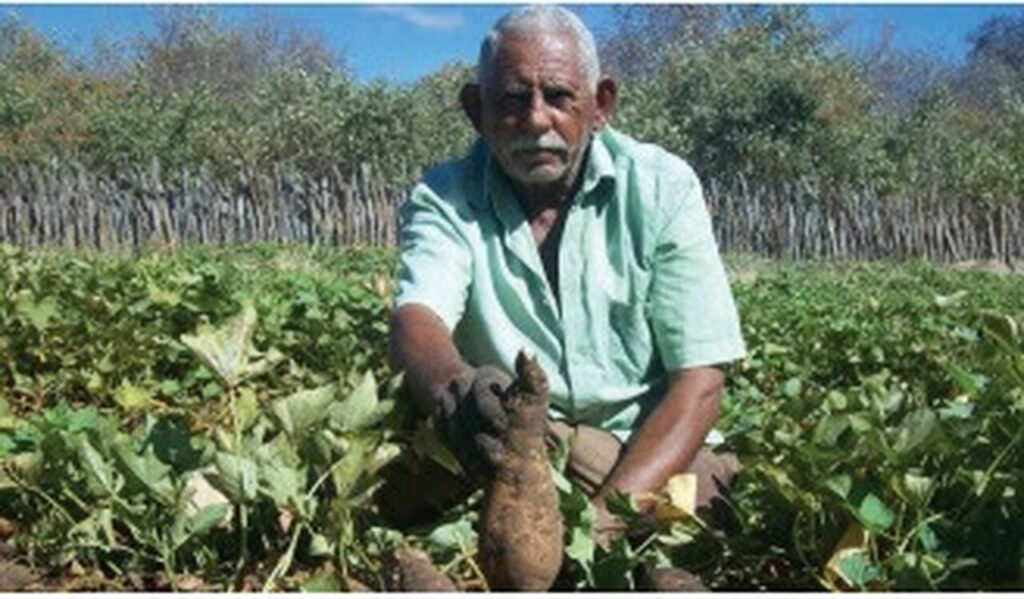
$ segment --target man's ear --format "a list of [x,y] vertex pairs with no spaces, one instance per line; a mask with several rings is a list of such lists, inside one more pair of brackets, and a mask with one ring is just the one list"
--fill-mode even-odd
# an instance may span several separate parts
[[459,96],[460,104],[465,114],[479,134],[481,131],[481,121],[482,105],[481,90],[478,84],[472,83],[467,83],[461,88]]
[[599,128],[608,125],[611,119],[616,104],[617,96],[617,83],[609,76],[603,76],[599,81],[597,86],[596,97],[597,110],[596,117],[596,126]]

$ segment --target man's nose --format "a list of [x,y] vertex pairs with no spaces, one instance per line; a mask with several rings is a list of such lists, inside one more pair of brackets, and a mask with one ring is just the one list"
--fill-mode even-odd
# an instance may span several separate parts
[[536,91],[532,96],[526,117],[526,123],[530,130],[540,132],[545,132],[550,129],[552,125],[550,113],[549,114],[550,107],[547,103],[542,92]]

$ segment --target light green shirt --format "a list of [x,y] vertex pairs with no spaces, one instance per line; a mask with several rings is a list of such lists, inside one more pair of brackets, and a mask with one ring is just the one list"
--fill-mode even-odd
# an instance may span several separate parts
[[553,415],[605,428],[625,438],[666,391],[667,371],[734,361],[745,354],[735,305],[712,231],[699,180],[686,162],[656,146],[640,143],[605,126],[591,144],[581,187],[566,217],[559,250],[559,305],[547,280],[531,229],[507,180],[483,141],[478,141],[465,158],[443,164],[429,172],[401,207],[401,255],[396,307],[415,302],[431,308],[447,324],[464,359],[476,365],[493,364],[512,373],[515,356],[523,347],[535,352],[550,381]]

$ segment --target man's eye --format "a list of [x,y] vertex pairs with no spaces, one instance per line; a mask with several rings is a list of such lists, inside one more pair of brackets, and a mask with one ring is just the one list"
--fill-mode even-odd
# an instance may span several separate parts
[[569,90],[552,90],[545,93],[545,99],[548,104],[555,106],[564,106],[570,103],[574,99],[574,95]]
[[501,105],[506,110],[520,110],[529,105],[530,97],[528,94],[504,94],[501,99]]

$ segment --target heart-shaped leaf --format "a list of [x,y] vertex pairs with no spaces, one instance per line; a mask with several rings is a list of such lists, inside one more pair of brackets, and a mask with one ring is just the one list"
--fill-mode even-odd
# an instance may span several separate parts
[[246,373],[249,359],[255,352],[251,341],[257,318],[256,310],[247,302],[240,313],[231,319],[221,328],[202,327],[193,335],[182,335],[181,340],[205,365],[213,371],[228,388],[233,388]]

